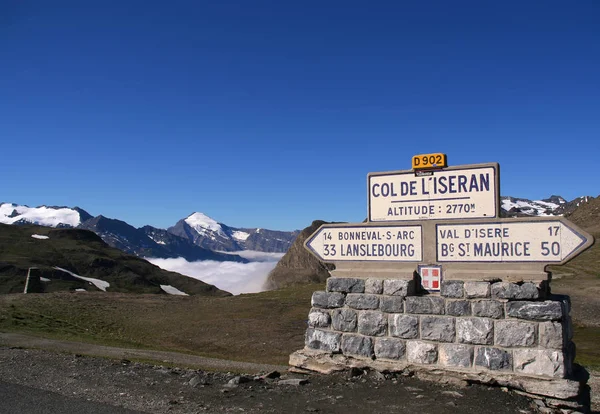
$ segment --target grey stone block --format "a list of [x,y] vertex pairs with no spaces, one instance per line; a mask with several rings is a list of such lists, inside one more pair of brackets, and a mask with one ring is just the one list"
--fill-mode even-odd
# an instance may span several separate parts
[[369,294],[354,294],[352,293],[347,295],[346,300],[346,305],[351,308],[362,310],[369,309],[377,309],[379,306],[379,297],[375,295]]
[[404,340],[393,338],[376,338],[375,341],[374,351],[377,359],[383,359],[398,360],[404,358],[406,351],[406,345]]
[[314,349],[326,351],[336,353],[340,351],[341,339],[342,334],[340,333],[329,331],[325,331],[318,329],[308,328],[305,335],[305,342],[307,347]]
[[331,318],[329,312],[321,309],[311,309],[308,316],[308,325],[312,327],[316,327],[325,328],[329,327],[331,323]]
[[536,345],[537,333],[537,324],[533,323],[510,320],[501,320],[495,322],[495,344],[500,346],[509,347],[521,346],[522,347],[530,347]]
[[345,332],[355,332],[357,328],[357,321],[358,319],[356,311],[345,308],[333,310],[331,315],[332,319],[332,326],[334,330]]
[[398,296],[382,296],[380,299],[380,310],[384,312],[391,313],[402,313],[404,309],[404,297]]
[[383,336],[387,334],[387,330],[388,324],[387,319],[387,315],[381,312],[377,311],[365,311],[360,313],[358,319],[358,332],[364,335],[373,336]]
[[411,339],[419,337],[419,319],[417,316],[409,315],[398,314],[390,315],[389,321],[390,329],[390,335],[396,337],[407,339]]
[[563,310],[561,302],[553,301],[534,302],[524,301],[515,301],[506,303],[507,316],[522,319],[538,321],[551,321],[560,320],[563,315]]
[[455,298],[463,298],[464,294],[463,286],[465,282],[456,280],[443,280],[441,286],[440,293],[442,297]]
[[485,318],[456,318],[457,343],[476,344],[488,345],[493,343],[493,337],[494,325],[493,320]]
[[432,364],[436,363],[438,355],[437,349],[437,345],[430,343],[418,341],[407,341],[407,356],[408,362],[412,363],[421,364]]
[[393,296],[402,296],[404,297],[414,293],[414,280],[389,279],[383,280],[383,294]]
[[345,300],[345,295],[336,291],[331,293],[323,291],[315,291],[312,296],[311,303],[312,306],[322,308],[334,308],[343,307]]
[[382,294],[383,292],[383,279],[379,279],[371,278],[365,281],[365,293],[372,294]]
[[327,291],[330,292],[353,293],[364,293],[365,289],[365,279],[353,278],[347,278],[331,277],[327,279]]
[[549,300],[561,302],[563,306],[563,314],[568,315],[571,311],[571,301],[569,296],[567,295],[552,294],[551,297],[548,298]]
[[472,302],[472,312],[473,316],[492,318],[498,319],[504,317],[504,303],[499,301],[491,300],[478,300]]
[[517,349],[513,351],[514,365],[515,372],[531,375],[538,375],[559,378],[563,378],[565,374],[565,366],[562,351],[544,349],[546,350],[530,349]]
[[474,350],[474,346],[455,344],[440,344],[438,348],[438,363],[445,366],[467,368],[471,367],[473,362]]
[[471,316],[471,305],[470,301],[466,300],[446,300],[446,314],[454,316]]
[[563,324],[559,322],[543,322],[539,324],[539,339],[540,345],[546,348],[561,349],[566,345],[566,342],[563,333]]
[[515,299],[518,294],[519,290],[518,285],[508,282],[496,282],[491,285],[491,294],[493,298],[508,299]]
[[538,285],[532,282],[527,282],[520,285],[520,297],[516,298],[518,299],[536,299],[540,298],[540,292],[538,288]]
[[477,282],[465,282],[464,284],[465,298],[489,298],[491,294],[490,286],[490,282],[475,281]]
[[374,354],[373,343],[372,339],[366,336],[349,334],[343,334],[341,344],[342,353],[345,355],[350,355],[368,358],[373,358]]
[[455,338],[455,317],[422,316],[421,319],[421,339],[444,342],[454,342]]
[[535,299],[539,299],[539,291],[537,285],[531,282],[527,282],[520,285],[508,282],[498,282],[491,285],[491,293],[493,298],[513,300]]
[[444,314],[445,310],[445,302],[444,298],[436,296],[408,296],[405,300],[405,312],[415,314]]
[[510,352],[501,349],[489,347],[479,347],[476,352],[475,361],[475,366],[482,367],[491,370],[512,370],[512,358]]

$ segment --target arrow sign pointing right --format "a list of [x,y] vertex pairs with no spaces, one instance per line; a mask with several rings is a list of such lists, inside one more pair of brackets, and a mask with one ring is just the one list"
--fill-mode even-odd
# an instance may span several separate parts
[[354,261],[421,262],[423,255],[422,240],[422,225],[386,225],[372,226],[363,224],[324,224],[306,240],[305,247],[323,262]]
[[593,237],[577,228],[570,222],[562,218],[546,219],[531,219],[515,221],[510,219],[483,221],[477,221],[473,223],[449,224],[440,224],[436,225],[437,262],[516,262],[523,263],[540,262],[558,264],[565,263],[575,256],[583,251],[593,244]]

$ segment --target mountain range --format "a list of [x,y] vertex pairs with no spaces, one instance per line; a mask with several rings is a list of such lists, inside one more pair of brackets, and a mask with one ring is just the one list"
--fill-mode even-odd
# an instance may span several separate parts
[[218,222],[202,213],[196,212],[181,220],[166,230],[147,225],[137,228],[124,221],[99,215],[95,217],[79,207],[49,206],[30,207],[11,203],[0,203],[0,223],[16,225],[37,225],[56,228],[77,228],[91,230],[110,246],[140,257],[171,258],[182,257],[189,261],[207,260],[247,262],[247,260],[231,252],[246,250],[281,253],[287,251],[299,231],[286,232],[257,228],[235,228]]
[[[248,262],[233,251],[252,250],[267,252],[287,252],[300,231],[280,231],[257,228],[235,228],[219,222],[201,212],[194,212],[167,229],[161,229],[149,225],[137,228],[123,221],[99,215],[95,217],[80,207],[48,206],[31,207],[10,203],[0,203],[0,223],[16,225],[25,225],[32,224],[56,228],[77,228],[91,230],[110,246],[140,257],[173,258],[182,257],[189,261],[207,260]],[[581,205],[589,202],[594,197],[579,197],[568,202],[562,196],[553,195],[547,199],[535,200],[505,196],[501,197],[501,217],[569,215]]]

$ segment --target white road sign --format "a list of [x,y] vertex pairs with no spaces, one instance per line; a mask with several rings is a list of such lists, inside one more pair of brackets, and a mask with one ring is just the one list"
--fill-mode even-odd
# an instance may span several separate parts
[[305,247],[321,260],[326,262],[345,261],[376,261],[399,262],[422,262],[422,226],[416,225],[396,226],[398,225],[366,226],[362,224],[327,224],[322,226],[306,240]]
[[368,178],[368,217],[370,222],[419,220],[428,219],[489,218],[498,218],[499,203],[498,180],[498,163],[451,167],[443,170],[429,172],[430,175],[417,176],[413,170],[379,173],[369,173]]
[[567,220],[555,219],[523,221],[513,221],[506,219],[498,221],[478,222],[471,224],[438,224],[436,228],[437,262],[533,262],[562,263],[567,261],[591,245],[592,239],[570,227]]

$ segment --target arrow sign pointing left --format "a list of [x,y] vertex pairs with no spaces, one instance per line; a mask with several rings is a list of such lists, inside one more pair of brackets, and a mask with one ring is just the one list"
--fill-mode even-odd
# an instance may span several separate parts
[[376,261],[399,262],[421,262],[423,257],[422,236],[422,225],[408,225],[402,226],[392,225],[370,226],[363,224],[324,224],[306,240],[305,247],[318,258],[325,262],[350,261]]

